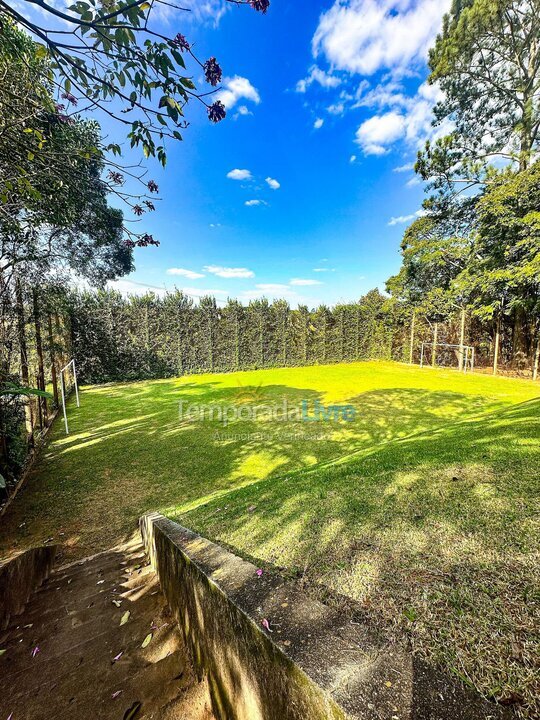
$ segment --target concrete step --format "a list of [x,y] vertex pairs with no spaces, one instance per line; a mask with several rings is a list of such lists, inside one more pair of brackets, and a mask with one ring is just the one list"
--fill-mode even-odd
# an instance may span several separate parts
[[[121,548],[54,571],[47,582],[34,595],[24,612],[13,620],[1,639],[0,673],[4,690],[0,695],[0,720],[11,716],[15,720],[86,720],[92,718],[121,720],[129,709],[137,706],[136,720],[155,718],[210,720],[212,715],[208,705],[208,689],[205,683],[199,683],[193,672],[180,634],[166,606],[155,576],[148,566],[140,545],[133,544],[126,549]],[[128,610],[130,618],[121,626],[121,619]],[[142,643],[151,632],[151,641],[144,648]],[[118,608],[112,600],[122,603]]]

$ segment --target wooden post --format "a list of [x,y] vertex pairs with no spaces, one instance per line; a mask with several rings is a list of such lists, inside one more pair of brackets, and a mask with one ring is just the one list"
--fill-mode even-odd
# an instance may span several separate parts
[[56,407],[59,407],[59,401],[58,386],[56,364],[56,357],[51,313],[48,311],[47,318],[48,342],[49,350],[49,354],[51,365],[51,376],[53,388],[53,394]]
[[[34,321],[36,344],[36,350],[38,361],[38,373],[37,378],[38,382],[38,386],[41,390],[45,390],[45,380],[42,335],[41,332],[41,324],[39,310],[38,292],[34,287],[32,292]],[[42,425],[47,422],[47,405],[46,398],[39,398],[38,403],[40,410],[40,416]]]
[[493,375],[496,375],[498,370],[499,349],[500,345],[500,316],[498,316],[496,323],[495,335],[494,350],[493,371]]
[[462,308],[461,317],[460,345],[459,350],[459,370],[463,370],[464,366],[464,351],[465,329],[465,325],[466,317],[465,308]]
[[438,322],[435,322],[434,329],[433,341],[432,346],[432,356],[431,363],[432,367],[435,367],[436,363],[436,351],[438,336]]
[[409,364],[413,364],[414,341],[415,327],[415,318],[417,312],[413,311],[411,323],[410,342]]

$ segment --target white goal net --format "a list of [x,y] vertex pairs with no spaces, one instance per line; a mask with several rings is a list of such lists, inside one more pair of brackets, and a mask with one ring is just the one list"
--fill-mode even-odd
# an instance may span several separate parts
[[421,353],[420,366],[445,367],[456,368],[464,372],[470,371],[474,370],[475,350],[473,346],[442,343],[422,342],[421,347]]

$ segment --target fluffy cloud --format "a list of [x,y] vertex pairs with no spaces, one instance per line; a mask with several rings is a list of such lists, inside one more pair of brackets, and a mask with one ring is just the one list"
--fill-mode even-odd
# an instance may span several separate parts
[[413,161],[412,163],[408,163],[401,166],[395,167],[393,171],[397,173],[402,173],[412,171],[414,170],[415,163]]
[[277,180],[270,177],[266,177],[265,181],[271,189],[276,190],[280,188],[280,184]]
[[241,105],[240,107],[239,105],[237,112],[233,115],[234,119],[236,119],[240,116],[249,116],[254,114],[249,110],[247,106],[243,105]]
[[415,219],[424,215],[426,211],[422,210],[419,210],[412,214],[392,217],[388,223],[389,226],[394,226],[398,224],[402,224],[407,223]]
[[196,279],[203,278],[204,274],[200,273],[190,270],[182,268],[170,268],[166,271],[168,275],[172,275],[185,277],[189,279]]
[[[403,140],[415,147],[419,147],[429,138],[437,137],[448,132],[450,126],[446,125],[436,128],[432,127],[433,111],[433,106],[441,97],[441,90],[435,85],[430,85],[425,81],[418,89],[416,95],[408,97],[399,91],[393,84],[386,88],[376,88],[372,95],[372,102],[381,108],[388,108],[387,112],[373,116],[361,124],[356,133],[356,141],[366,154],[382,155],[387,152],[392,144],[399,140]],[[368,93],[363,102],[368,105],[369,99]],[[403,166],[398,171],[406,171],[409,167]]]
[[224,83],[224,87],[215,95],[215,99],[221,101],[227,109],[231,109],[239,100],[244,99],[252,101],[256,104],[260,104],[260,94],[247,78],[235,76],[232,78],[225,78]]
[[212,265],[204,266],[204,270],[217,276],[224,278],[251,278],[255,276],[254,272],[246,268],[234,268]]
[[356,141],[366,155],[380,155],[386,153],[387,149],[386,145],[393,143],[404,135],[405,127],[405,121],[403,116],[395,111],[391,111],[383,115],[376,115],[363,122],[358,129],[356,133]]
[[259,290],[265,292],[274,292],[278,293],[283,292],[288,292],[290,288],[287,284],[271,283],[261,283],[254,286]]
[[247,180],[252,180],[252,173],[247,169],[234,169],[227,173],[227,178],[240,181]]
[[294,278],[290,280],[290,286],[311,286],[320,285],[322,284],[319,280],[309,279]]
[[263,200],[257,199],[253,199],[245,202],[245,206],[250,207],[254,207],[258,206],[267,205],[267,203]]
[[345,106],[343,102],[337,102],[339,103],[334,103],[329,106],[328,106],[327,110],[330,114],[337,115],[341,115],[343,114],[345,110]]
[[443,14],[449,9],[450,0],[335,0],[333,6],[326,12],[322,14],[312,42],[313,57],[324,55],[333,68],[366,75],[371,75],[381,69],[404,70],[414,63],[426,59],[427,52],[440,28]]
[[323,126],[324,122],[324,119],[320,118],[317,118],[314,123],[313,127],[315,128],[313,129],[319,129]]
[[334,88],[340,85],[342,81],[340,78],[324,71],[314,64],[310,69],[307,77],[299,81],[296,86],[296,91],[300,93],[305,93],[309,86],[315,83],[319,84],[322,88]]

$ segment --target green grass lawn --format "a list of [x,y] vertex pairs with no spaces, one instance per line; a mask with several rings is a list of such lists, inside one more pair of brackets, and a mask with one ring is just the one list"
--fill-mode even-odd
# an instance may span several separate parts
[[[540,616],[539,549],[540,386],[527,381],[375,362],[269,370],[84,388],[79,411],[71,401],[69,437],[57,420],[41,464],[2,522],[2,550],[21,548],[50,537],[65,544],[69,555],[86,555],[109,546],[132,532],[138,515],[154,508],[256,560],[259,565],[277,566],[305,579],[306,590],[346,606],[345,596],[355,601],[355,609],[392,637],[406,635],[417,653],[430,657],[488,696],[513,701],[519,714],[533,718],[540,713],[538,666]],[[290,409],[302,403],[352,404],[357,411],[354,422],[277,422],[267,418],[239,420],[225,427],[218,420],[194,422],[179,418],[178,400],[248,406],[287,401]]]

